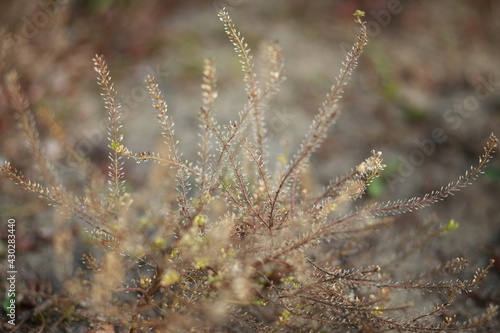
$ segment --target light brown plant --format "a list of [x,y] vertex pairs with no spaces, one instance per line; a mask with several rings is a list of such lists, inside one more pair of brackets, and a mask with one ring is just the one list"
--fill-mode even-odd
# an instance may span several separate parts
[[[498,140],[491,133],[478,163],[456,181],[420,197],[353,208],[355,200],[362,196],[369,185],[384,169],[381,152],[374,152],[344,176],[333,181],[325,189],[306,194],[301,180],[308,167],[312,155],[320,147],[340,113],[340,100],[368,40],[361,12],[356,12],[355,21],[359,28],[357,40],[296,153],[275,168],[269,167],[280,158],[267,155],[267,134],[264,114],[266,101],[276,92],[284,78],[282,52],[277,44],[270,44],[266,50],[266,76],[257,76],[250,49],[223,8],[218,14],[241,62],[247,97],[235,121],[223,125],[218,123],[214,107],[217,96],[217,74],[213,59],[205,60],[202,78],[202,105],[199,113],[201,136],[199,160],[195,162],[183,161],[166,101],[155,78],[149,75],[144,81],[161,127],[165,148],[163,153],[148,151],[134,153],[126,145],[122,132],[120,104],[107,65],[101,55],[93,59],[109,120],[109,137],[110,159],[108,184],[104,182],[83,156],[65,145],[71,156],[90,178],[83,196],[67,193],[40,145],[36,127],[16,76],[10,77],[8,89],[12,105],[16,110],[45,185],[29,180],[7,162],[1,171],[22,189],[35,193],[50,204],[70,212],[91,226],[90,236],[100,248],[99,255],[83,254],[88,271],[84,277],[77,276],[65,285],[74,303],[85,309],[83,317],[90,322],[115,325],[131,332],[153,330],[173,332],[188,331],[228,331],[245,332],[310,331],[344,332],[348,330],[369,332],[388,331],[434,332],[471,329],[484,326],[495,314],[498,307],[491,305],[483,315],[461,324],[448,314],[457,297],[479,286],[493,262],[478,270],[472,279],[444,280],[437,278],[440,274],[457,274],[466,267],[466,259],[457,258],[408,282],[392,282],[390,269],[376,265],[356,266],[347,259],[364,251],[358,241],[394,224],[392,216],[424,208],[463,188],[480,175],[493,154]],[[125,158],[141,162],[156,162],[165,179],[153,179],[158,190],[127,193],[123,168]],[[401,290],[423,293],[438,291],[444,300],[432,310],[422,309],[396,297]],[[46,113],[43,118],[62,141],[67,137]],[[455,227],[451,224],[428,233],[429,238]],[[403,253],[398,259],[403,260],[408,253]]]

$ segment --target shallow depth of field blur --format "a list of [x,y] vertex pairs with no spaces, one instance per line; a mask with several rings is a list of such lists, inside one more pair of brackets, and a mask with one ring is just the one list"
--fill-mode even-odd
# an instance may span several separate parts
[[[3,87],[5,74],[17,70],[33,111],[43,106],[51,109],[73,137],[74,144],[105,170],[107,166],[106,114],[96,81],[92,61],[94,54],[103,54],[111,71],[124,111],[125,143],[133,150],[154,150],[160,130],[142,81],[148,73],[157,77],[173,118],[183,157],[195,160],[198,125],[197,115],[201,102],[200,88],[203,58],[213,57],[218,71],[219,98],[216,107],[222,124],[235,118],[245,99],[240,66],[216,13],[218,8],[225,6],[258,60],[256,50],[266,41],[278,41],[283,50],[287,80],[267,110],[271,150],[278,150],[287,143],[291,151],[298,144],[339,70],[356,33],[352,14],[357,9],[365,11],[370,41],[342,101],[342,115],[319,152],[314,155],[311,173],[319,187],[363,161],[372,150],[382,151],[386,169],[380,179],[372,185],[365,200],[383,201],[418,196],[454,181],[476,161],[490,133],[500,133],[500,2],[492,0],[470,1],[397,1],[393,0],[319,1],[290,0],[142,1],[123,0],[89,1],[20,1],[0,1],[0,21],[5,33],[0,45],[0,69]],[[453,197],[418,212],[404,215],[396,225],[395,233],[405,233],[416,219],[432,219],[444,225],[453,218],[461,226],[425,248],[418,265],[431,266],[458,256],[466,257],[472,266],[484,266],[491,257],[497,260],[495,268],[474,299],[479,304],[500,303],[500,156],[495,156],[482,177]],[[54,248],[60,245],[60,232],[82,233],[83,225],[66,221],[35,196],[23,192],[6,179],[0,178],[1,251],[1,275],[5,274],[6,219],[13,216],[17,222],[18,291],[34,289],[56,290],[81,262],[80,257],[85,241],[71,247],[74,255],[63,265],[54,258]],[[31,178],[38,179],[23,135],[16,126],[14,112],[0,96],[0,162],[9,161]],[[77,178],[61,153],[61,146],[40,127],[43,146],[72,190],[79,192],[82,179]],[[127,161],[125,165],[127,185],[131,191],[141,187],[151,165]],[[6,281],[3,277],[0,284],[3,291]]]

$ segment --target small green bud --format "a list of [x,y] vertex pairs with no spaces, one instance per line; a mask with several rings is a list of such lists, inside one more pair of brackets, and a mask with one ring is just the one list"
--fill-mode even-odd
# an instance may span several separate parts
[[362,23],[361,18],[365,16],[365,12],[360,10],[356,10],[354,14],[352,15],[355,16],[355,21],[356,23],[360,23],[360,24]]

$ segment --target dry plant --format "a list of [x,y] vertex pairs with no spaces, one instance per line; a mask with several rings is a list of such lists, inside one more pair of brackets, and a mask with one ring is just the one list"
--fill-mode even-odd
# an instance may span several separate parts
[[[480,174],[492,155],[498,140],[491,134],[477,163],[456,181],[419,197],[363,206],[355,202],[384,168],[380,152],[373,151],[364,161],[323,189],[312,189],[307,186],[310,158],[323,142],[340,113],[339,102],[367,42],[366,26],[360,11],[355,12],[355,21],[359,28],[357,38],[338,75],[297,151],[292,155],[269,156],[264,107],[284,79],[282,52],[277,44],[269,44],[264,51],[264,75],[258,77],[250,49],[223,8],[218,15],[242,65],[247,98],[236,119],[228,124],[218,124],[214,106],[217,96],[217,74],[213,59],[205,60],[202,81],[202,105],[199,112],[200,132],[199,159],[194,162],[185,161],[177,147],[177,138],[166,101],[154,77],[147,76],[145,83],[162,130],[164,148],[159,152],[133,152],[126,146],[122,131],[120,104],[107,65],[101,55],[93,59],[109,120],[109,174],[107,180],[91,162],[68,143],[67,136],[46,110],[39,114],[49,129],[61,142],[68,155],[89,179],[82,195],[68,192],[42,148],[34,120],[15,73],[8,78],[9,101],[16,110],[43,181],[39,183],[28,179],[7,162],[2,168],[3,173],[22,189],[34,193],[56,207],[79,218],[89,226],[88,235],[100,249],[82,255],[86,270],[77,272],[65,285],[64,300],[75,305],[72,320],[85,320],[93,325],[133,332],[291,332],[373,332],[390,331],[435,332],[473,329],[486,326],[498,308],[492,305],[482,315],[462,320],[454,316],[453,301],[479,286],[493,262],[466,279],[456,277],[468,265],[464,258],[452,259],[436,268],[408,278],[406,282],[393,281],[398,262],[406,259],[428,241],[458,226],[453,220],[446,226],[432,225],[406,241],[410,246],[394,256],[388,265],[378,265],[377,253],[371,253],[372,263],[358,266],[359,258],[376,249],[367,249],[363,242],[396,223],[393,216],[421,209],[445,198],[466,186]],[[132,193],[126,191],[123,164],[125,159],[156,163],[143,190]],[[422,299],[437,305],[431,310],[420,304]]]

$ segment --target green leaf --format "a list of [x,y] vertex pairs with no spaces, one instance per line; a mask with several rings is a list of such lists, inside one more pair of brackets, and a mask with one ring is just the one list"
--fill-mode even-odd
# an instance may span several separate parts
[[384,194],[385,190],[385,188],[384,183],[380,177],[374,179],[373,180],[367,188],[367,194],[371,197],[376,198],[380,197]]
[[443,228],[443,231],[451,231],[457,229],[458,229],[459,225],[460,224],[454,221],[456,220],[452,219],[451,219],[446,227]]

